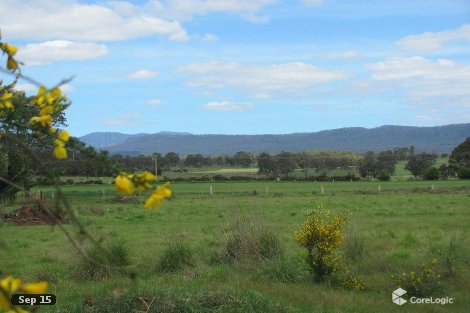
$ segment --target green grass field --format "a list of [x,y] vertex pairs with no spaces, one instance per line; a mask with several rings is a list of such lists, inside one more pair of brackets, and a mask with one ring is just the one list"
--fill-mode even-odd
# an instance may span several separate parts
[[[45,279],[51,282],[50,292],[57,294],[57,306],[42,307],[40,312],[353,312],[468,312],[470,283],[470,181],[414,182],[273,182],[173,183],[174,198],[157,211],[143,211],[144,194],[126,203],[117,202],[113,185],[64,186],[63,190],[88,231],[103,240],[117,242],[129,253],[130,269],[138,275],[136,281],[118,272],[113,272],[106,277],[85,278],[81,258],[56,226],[15,226],[0,221],[0,268],[3,275],[11,274],[29,281]],[[303,251],[294,241],[293,234],[300,226],[310,210],[319,204],[334,212],[347,214],[346,241],[342,251],[344,261],[352,273],[362,278],[367,286],[366,291],[350,291],[315,283],[303,262]],[[238,261],[231,263],[214,261],[227,244],[228,233],[239,220],[266,228],[279,238],[284,256],[283,263],[276,259]],[[443,289],[435,295],[455,298],[454,305],[408,304],[399,307],[391,302],[391,293],[395,288],[395,275],[415,270],[423,263],[429,264],[434,257],[439,260],[437,268],[441,276]],[[168,246],[180,241],[193,252],[192,265],[173,272],[158,271],[158,265]],[[35,192],[42,191],[46,201],[52,202],[52,187],[36,187]],[[348,249],[358,242],[363,250],[355,259],[349,256]],[[10,212],[20,207],[21,203],[2,206],[2,212]],[[286,282],[281,274],[293,272],[295,277]],[[449,273],[448,257],[454,270]],[[68,230],[73,231],[73,226],[65,225]],[[213,194],[208,193],[212,185]]]

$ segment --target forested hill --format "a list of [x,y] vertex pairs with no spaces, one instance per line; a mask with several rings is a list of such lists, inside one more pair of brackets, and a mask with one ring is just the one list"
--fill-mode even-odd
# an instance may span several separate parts
[[114,154],[133,155],[143,154],[176,152],[181,155],[196,154],[210,155],[227,154],[231,155],[239,151],[254,152],[270,152],[275,153],[283,151],[293,152],[319,150],[354,151],[352,152],[380,151],[397,147],[404,147],[415,146],[417,152],[449,153],[460,143],[470,136],[470,123],[430,127],[394,126],[383,126],[369,129],[360,127],[335,129],[311,133],[299,133],[280,135],[197,135],[186,133],[163,132],[154,134],[145,134],[129,135],[118,133],[93,133],[79,138],[84,142],[98,148],[105,149]]

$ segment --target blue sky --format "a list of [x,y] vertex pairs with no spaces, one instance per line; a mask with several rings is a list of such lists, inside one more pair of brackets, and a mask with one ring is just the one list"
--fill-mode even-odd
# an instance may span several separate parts
[[[428,126],[470,122],[470,3],[466,0],[397,0],[393,1],[373,0],[166,0],[156,1],[0,0],[0,12],[15,11],[0,19],[3,40],[19,46],[18,59],[25,61],[24,72],[50,86],[73,75],[73,80],[63,88],[73,103],[67,112],[68,128],[76,137],[97,131],[117,131],[125,133],[180,131],[196,133],[253,134],[307,132],[344,127],[374,127],[388,124]],[[33,93],[34,86],[22,80],[17,87]]]

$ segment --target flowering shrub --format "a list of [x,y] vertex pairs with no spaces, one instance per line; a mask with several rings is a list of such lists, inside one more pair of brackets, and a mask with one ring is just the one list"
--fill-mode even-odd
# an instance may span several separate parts
[[295,233],[295,238],[299,245],[303,247],[307,250],[307,262],[317,281],[322,281],[327,276],[333,273],[339,269],[339,263],[340,257],[337,252],[344,240],[342,229],[346,219],[342,216],[332,216],[330,211],[324,209],[320,204],[307,218],[300,230]]
[[396,288],[403,288],[408,292],[410,296],[414,296],[421,297],[429,296],[437,292],[442,289],[441,282],[441,276],[436,271],[436,267],[438,263],[437,259],[433,259],[430,265],[422,264],[420,268],[414,271],[407,273],[403,272],[401,275],[397,275],[398,282],[395,285]]
[[343,278],[341,282],[339,284],[340,287],[344,289],[354,290],[358,290],[361,291],[366,289],[366,287],[364,283],[357,277],[352,276],[348,276],[344,278]]

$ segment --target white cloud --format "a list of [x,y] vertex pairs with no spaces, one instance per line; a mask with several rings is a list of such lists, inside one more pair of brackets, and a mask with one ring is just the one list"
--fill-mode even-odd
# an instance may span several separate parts
[[127,75],[129,76],[126,76],[130,79],[148,79],[156,77],[159,75],[159,72],[155,71],[145,70],[138,70],[140,71],[133,72]]
[[438,32],[428,32],[421,34],[408,36],[401,39],[396,42],[396,45],[400,48],[404,50],[427,52],[437,51],[443,47],[446,43],[461,40],[470,41],[470,24],[466,24],[457,29],[449,30]]
[[310,5],[317,6],[322,4],[326,1],[324,0],[302,0],[303,3],[307,5]]
[[179,69],[183,72],[194,76],[187,83],[192,86],[199,86],[209,88],[230,88],[247,93],[256,98],[270,98],[276,96],[288,96],[301,97],[312,93],[318,85],[348,78],[350,74],[342,71],[323,69],[313,65],[299,62],[269,65],[265,66],[251,65],[241,65],[237,63],[215,62],[208,63],[190,64]]
[[148,101],[147,104],[147,105],[152,106],[160,106],[162,103],[163,102],[159,99],[152,99]]
[[247,14],[243,15],[243,19],[250,22],[254,24],[265,24],[269,23],[270,19],[269,16],[263,15],[256,15],[252,13]]
[[407,58],[401,57],[392,58],[379,63],[371,64],[367,66],[372,73],[372,79],[377,82],[386,83],[399,90],[403,90],[410,95],[418,99],[424,99],[432,97],[464,97],[470,105],[470,73],[470,66],[458,64],[451,60],[441,59],[435,61],[416,56]]
[[40,43],[30,44],[27,45],[23,48],[19,49],[18,54],[18,59],[22,61],[27,65],[37,65],[51,63],[56,61],[69,60],[77,60],[97,58],[105,55],[109,52],[106,46],[93,43],[74,42],[59,40],[49,41]]
[[344,51],[334,52],[326,54],[326,58],[331,59],[350,59],[357,58],[361,56],[361,53],[357,52],[358,51],[346,50],[348,51]]
[[179,20],[189,19],[196,15],[203,15],[209,13],[221,12],[236,13],[242,14],[242,16],[260,11],[264,7],[272,4],[277,0],[196,0],[166,0],[164,1],[151,1],[147,2],[146,7],[147,11],[153,12],[158,15]]
[[218,40],[219,39],[216,35],[207,33],[208,34],[205,34],[201,37],[201,41],[206,42],[214,42]]
[[202,106],[205,110],[227,111],[236,111],[240,112],[249,109],[253,108],[253,105],[249,103],[236,103],[225,101],[221,101],[223,102],[210,102]]
[[71,92],[75,89],[74,88],[72,85],[68,84],[63,84],[65,85],[61,85],[60,88],[63,94],[66,94]]
[[142,117],[141,114],[135,113],[126,113],[114,118],[103,120],[100,123],[104,125],[119,126],[135,126],[140,124],[140,118]]
[[172,40],[183,41],[188,39],[187,33],[178,21],[173,21],[150,15],[142,7],[136,6],[129,2],[115,2],[95,4],[83,4],[73,0],[67,0],[59,2],[50,0],[35,0],[34,2],[25,0],[2,0],[0,4],[0,12],[9,12],[14,7],[14,14],[2,14],[2,30],[9,38],[35,40],[53,40],[58,39],[84,41],[107,41],[124,40],[155,35],[166,35]]

